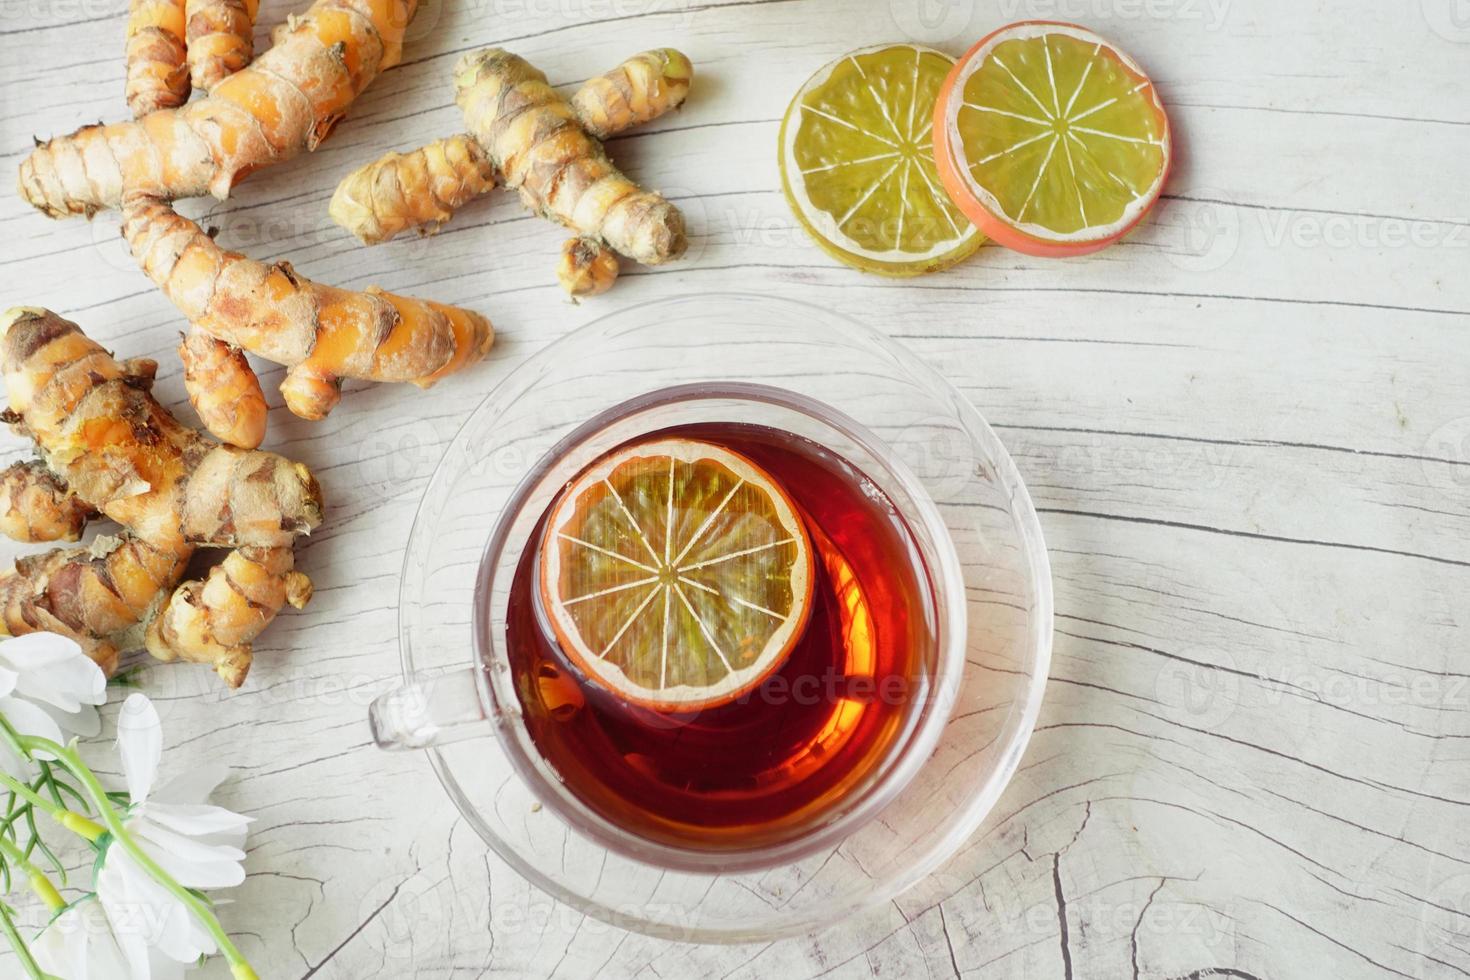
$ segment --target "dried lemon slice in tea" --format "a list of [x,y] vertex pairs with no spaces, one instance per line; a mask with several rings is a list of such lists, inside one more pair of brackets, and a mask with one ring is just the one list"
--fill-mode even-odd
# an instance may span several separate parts
[[935,112],[936,162],[946,189],[974,223],[998,243],[1025,253],[1050,256],[1085,254],[1111,244],[1132,228],[1158,199],[1170,166],[1171,148],[1169,122],[1154,86],[1136,62],[1096,34],[1078,26],[1042,22],[1025,22],[1004,27],[982,40],[953,68]]
[[976,252],[984,238],[945,194],[935,170],[931,131],[935,100],[954,60],[943,53],[911,45],[893,45],[857,50],[824,67],[806,83],[789,106],[780,130],[780,163],[784,193],[799,222],[825,251],[844,263],[866,271],[893,276],[910,276],[943,269]]
[[750,460],[714,444],[673,437],[617,450],[577,478],[554,505],[544,533],[540,562],[540,598],[562,648],[586,676],[630,702],[665,711],[695,710],[725,703],[750,690],[781,665],[806,626],[813,588],[811,546],[794,505],[782,488]]

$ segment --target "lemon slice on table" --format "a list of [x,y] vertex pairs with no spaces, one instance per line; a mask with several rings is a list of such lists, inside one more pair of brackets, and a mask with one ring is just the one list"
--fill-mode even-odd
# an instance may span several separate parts
[[1172,159],[1169,122],[1153,84],[1136,61],[1084,27],[1046,22],[1024,22],[1005,27],[984,38],[956,64],[939,98],[934,120],[936,162],[947,191],[973,222],[998,243],[1025,253],[1050,256],[1085,254],[1115,242],[1140,221],[1160,195]]
[[756,686],[782,663],[804,630],[812,599],[813,578],[810,542],[792,501],[774,479],[745,457],[713,444],[672,437],[621,449],[596,463],[575,480],[553,506],[544,532],[540,569],[540,597],[563,651],[589,678],[629,702],[664,711],[689,711],[725,704]]
[[910,276],[945,268],[976,252],[984,238],[945,194],[934,165],[932,129],[935,101],[954,59],[933,50],[906,44],[869,48],[853,52],[824,67],[806,83],[789,106],[780,130],[780,162],[784,194],[801,225],[828,254],[855,268],[891,276]]

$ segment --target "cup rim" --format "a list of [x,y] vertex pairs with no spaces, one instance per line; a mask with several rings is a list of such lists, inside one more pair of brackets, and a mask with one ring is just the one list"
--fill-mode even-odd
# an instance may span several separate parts
[[[417,600],[409,594],[418,544],[434,516],[424,508],[454,451],[483,414],[517,398],[568,350],[596,336],[612,337],[648,323],[650,311],[696,303],[719,302],[767,308],[780,307],[804,320],[839,326],[846,340],[866,346],[930,389],[945,396],[970,437],[982,447],[1010,501],[1010,519],[1022,545],[1023,560],[1035,591],[1032,614],[1027,618],[1025,647],[1035,663],[997,763],[985,776],[981,785],[958,810],[946,831],[915,852],[905,871],[844,903],[805,913],[793,913],[787,921],[777,924],[690,927],[640,916],[637,912],[612,908],[576,892],[543,874],[489,827],[464,791],[440,747],[427,749],[431,767],[456,808],[493,851],[521,876],[547,894],[580,912],[622,928],[676,941],[734,943],[780,938],[818,932],[843,918],[889,901],[931,873],[973,835],[1013,776],[1033,732],[1048,677],[1052,650],[1053,596],[1049,559],[1033,502],[1014,463],[998,436],[964,395],[945,378],[893,339],[840,313],[799,300],[727,291],[659,298],[612,311],[545,345],[496,384],[459,426],[428,481],[412,523],[400,578],[398,620],[401,664],[405,677],[414,675],[412,634],[407,612]],[[934,506],[927,493],[918,499]],[[955,549],[946,528],[950,554]]]

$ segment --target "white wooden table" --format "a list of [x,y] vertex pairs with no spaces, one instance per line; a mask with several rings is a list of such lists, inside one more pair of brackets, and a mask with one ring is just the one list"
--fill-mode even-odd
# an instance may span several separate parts
[[[1464,0],[1298,3],[1263,0],[729,0],[435,0],[420,16],[403,65],[374,84],[321,151],[250,179],[228,204],[189,202],[229,245],[341,286],[378,285],[482,309],[501,331],[489,362],[432,390],[360,388],[320,425],[273,410],[271,447],[311,464],[331,497],[326,523],[299,558],[318,584],[309,610],[283,616],[264,637],[248,687],[227,697],[199,671],[150,669],[144,681],[164,710],[170,767],[215,757],[236,767],[224,801],[255,816],[246,882],[222,914],[265,977],[370,978],[1238,977],[1470,976],[1470,147],[1470,9]],[[483,393],[544,344],[605,312],[658,297],[719,288],[805,298],[862,319],[899,338],[961,386],[1009,444],[1040,508],[1054,563],[1058,634],[1048,698],[1022,770],[973,844],[918,889],[821,937],[734,948],[682,946],[626,934],[557,906],[491,857],[442,794],[423,757],[382,755],[369,746],[365,706],[396,674],[395,587],[411,515],[440,450]],[[1153,72],[1175,122],[1179,160],[1163,203],[1129,241],[1085,260],[1039,261],[991,247],[955,271],[903,284],[836,267],[802,237],[779,194],[775,132],[791,92],[818,66],[853,46],[914,38],[957,54],[989,28],[1028,16],[1078,20],[1115,38]],[[651,45],[685,49],[700,73],[687,109],[611,146],[626,170],[683,205],[694,232],[689,260],[657,270],[631,269],[610,295],[576,307],[564,301],[551,275],[561,234],[502,194],[470,207],[437,239],[362,249],[325,217],[336,179],[365,159],[459,130],[448,73],[459,51],[504,43],[569,85]],[[125,256],[114,216],[54,223],[0,194],[0,303],[52,306],[125,355],[159,358],[161,397],[187,414],[173,349],[182,321]],[[13,173],[31,138],[122,115],[122,0],[0,0],[0,172]],[[288,11],[267,2],[260,35]]]

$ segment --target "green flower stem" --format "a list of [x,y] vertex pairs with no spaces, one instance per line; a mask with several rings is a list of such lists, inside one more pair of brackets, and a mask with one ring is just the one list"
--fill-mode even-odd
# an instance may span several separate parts
[[60,807],[41,796],[28,785],[0,770],[0,785],[29,803],[54,817],[59,821],[63,813],[69,812],[64,807]]
[[33,889],[52,913],[60,911],[67,904],[45,873],[25,856],[21,849],[3,837],[0,837],[0,854],[26,874]]
[[16,953],[28,976],[34,980],[55,980],[57,979],[41,970],[16,927],[9,909],[0,902],[0,934],[4,935]]
[[55,803],[62,806],[66,805],[65,801],[62,796],[62,791],[69,792],[80,805],[85,806],[85,802],[74,789],[67,784],[57,780],[50,764],[42,760],[37,760],[37,765],[41,772],[38,782],[45,788],[49,790],[51,797]]
[[97,841],[105,832],[103,828],[88,818],[44,798],[28,785],[15,779],[4,772],[0,772],[0,785],[33,806],[50,815],[65,828],[92,842]]
[[0,736],[16,753],[25,757],[29,757],[29,753],[20,745],[18,733],[4,716],[0,714]]
[[29,757],[40,751],[49,754],[78,781],[96,808],[99,817],[113,837],[114,846],[120,846],[161,886],[186,907],[212,936],[237,977],[250,978],[255,975],[248,962],[233,943],[208,904],[195,893],[183,887],[145,852],[127,830],[114,808],[106,790],[73,748],[61,746],[49,740],[33,736],[19,736],[18,743]]

